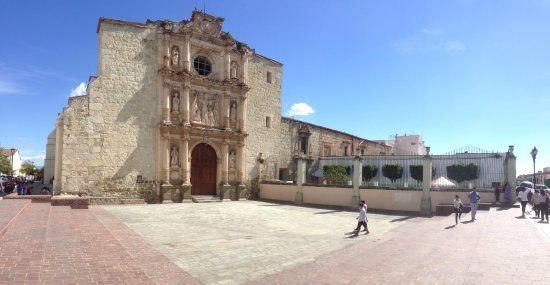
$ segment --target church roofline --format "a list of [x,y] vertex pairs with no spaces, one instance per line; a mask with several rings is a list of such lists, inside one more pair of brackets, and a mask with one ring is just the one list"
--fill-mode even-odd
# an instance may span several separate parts
[[322,126],[307,122],[284,116],[281,116],[282,120],[286,120],[294,122],[301,123],[305,124],[328,131],[333,132],[352,137],[352,138],[360,140],[365,140],[363,141],[373,143],[388,147],[387,145],[371,140],[360,137],[341,131]]

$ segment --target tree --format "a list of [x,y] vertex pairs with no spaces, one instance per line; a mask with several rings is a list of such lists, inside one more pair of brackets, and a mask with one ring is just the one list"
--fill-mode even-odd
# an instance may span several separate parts
[[[423,182],[423,165],[410,165],[409,167],[410,173],[412,178],[416,180],[416,181]],[[435,178],[436,172],[436,170],[434,166],[432,166],[432,179]]]
[[346,171],[346,167],[342,165],[324,165],[323,168],[324,177],[329,184],[338,184],[342,185],[346,184],[348,180],[348,176]]
[[397,164],[387,164],[382,167],[383,176],[391,180],[392,183],[401,178],[403,173],[403,167]]
[[363,165],[362,170],[362,177],[364,181],[369,181],[377,175],[378,169],[375,165]]
[[455,181],[459,183],[466,181],[470,181],[479,178],[480,171],[478,166],[472,163],[468,164],[458,164],[450,165],[446,167],[447,173],[448,178]]
[[37,169],[33,162],[29,160],[26,161],[25,160],[21,166],[20,172],[26,175],[36,175],[37,171]]
[[10,160],[10,158],[6,157],[3,153],[4,148],[0,147],[0,173],[7,174],[12,174],[12,168]]

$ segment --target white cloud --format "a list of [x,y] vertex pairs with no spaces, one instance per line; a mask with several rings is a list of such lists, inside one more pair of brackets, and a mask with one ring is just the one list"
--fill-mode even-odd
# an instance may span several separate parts
[[461,53],[465,51],[466,47],[462,42],[449,40],[450,41],[446,41],[443,45],[443,49],[448,52],[453,53]]
[[0,94],[14,94],[21,93],[25,90],[16,84],[8,81],[0,80]]
[[70,93],[69,97],[80,96],[85,95],[86,93],[86,84],[83,82],[82,81],[76,88],[72,89],[71,93]]
[[314,113],[314,109],[307,104],[305,103],[297,103],[293,105],[292,105],[290,110],[285,114],[288,116],[306,116],[310,115]]
[[44,163],[45,155],[43,154],[38,154],[40,155],[28,156],[23,156],[21,157],[22,161],[26,161],[30,160],[31,161],[37,166],[42,166]]
[[438,35],[442,32],[441,31],[436,29],[424,28],[423,31],[425,34],[432,35]]

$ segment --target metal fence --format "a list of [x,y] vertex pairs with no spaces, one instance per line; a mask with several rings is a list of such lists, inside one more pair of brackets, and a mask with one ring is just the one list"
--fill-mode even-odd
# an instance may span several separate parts
[[[437,155],[430,155],[432,161],[432,165],[435,172],[432,181],[432,188],[469,188],[476,187],[482,189],[488,189],[492,188],[494,182],[504,184],[506,169],[505,161],[506,157],[506,152],[491,152],[472,147],[466,147],[445,154]],[[402,188],[422,188],[422,182],[414,179],[411,175],[410,165],[422,165],[426,158],[422,155],[368,155],[366,156],[361,156],[363,165],[372,165],[376,167],[378,171],[375,177],[368,181],[363,178],[363,186],[393,187]],[[479,177],[475,180],[458,183],[447,176],[447,167],[456,164],[471,164],[477,165],[479,172]],[[353,157],[324,157],[319,160],[319,168],[315,173],[321,179],[317,179],[318,183],[324,183],[322,172],[323,166],[328,165],[339,165],[348,166],[353,169]],[[403,170],[402,177],[393,182],[389,179],[384,177],[382,169],[386,164],[396,164],[401,166]],[[349,178],[350,184],[352,175]]]

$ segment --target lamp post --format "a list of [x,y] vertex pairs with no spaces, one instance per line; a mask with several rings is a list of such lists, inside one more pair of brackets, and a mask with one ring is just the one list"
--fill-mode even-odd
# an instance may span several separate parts
[[15,174],[14,171],[13,162],[13,158],[16,150],[13,148],[10,149],[11,155],[11,160],[12,176]]
[[536,175],[535,164],[536,158],[538,151],[536,147],[534,147],[530,153],[533,159],[533,183],[535,186],[536,182]]

